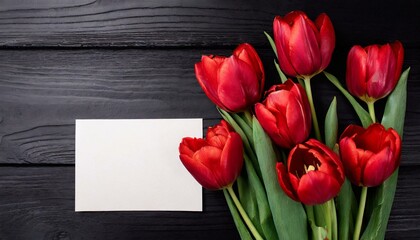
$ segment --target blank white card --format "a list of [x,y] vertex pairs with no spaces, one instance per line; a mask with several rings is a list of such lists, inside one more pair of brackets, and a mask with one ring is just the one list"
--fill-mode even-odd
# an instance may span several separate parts
[[76,120],[76,144],[75,211],[135,211],[140,210],[185,211],[202,211],[202,188],[188,172],[182,164],[179,158],[178,147],[183,137],[202,137],[202,119],[154,119],[130,120]]

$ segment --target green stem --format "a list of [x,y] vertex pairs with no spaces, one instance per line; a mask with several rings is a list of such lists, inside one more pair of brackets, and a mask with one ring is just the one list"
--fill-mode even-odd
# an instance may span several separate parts
[[249,218],[247,214],[243,208],[233,189],[232,190],[232,186],[229,186],[225,189],[227,189],[238,210],[242,217],[244,221],[253,235],[256,240],[263,240],[263,239]]
[[247,123],[252,129],[252,115],[250,111],[251,110],[247,110],[243,112],[244,115]]
[[367,187],[363,187],[361,193],[359,207],[356,223],[353,239],[354,240],[358,240],[360,235],[363,218],[366,201],[367,193]]
[[304,205],[306,211],[307,217],[307,218],[313,222],[315,222],[315,218],[314,213],[313,206],[309,205]]
[[338,233],[337,220],[336,209],[334,199],[331,199],[329,202],[329,208],[331,216],[332,224],[332,230],[331,228],[332,234],[332,239],[334,240],[338,240]]
[[374,106],[374,102],[373,101],[371,102],[367,102],[369,113],[374,124],[376,121],[376,119]]
[[328,240],[329,239],[333,240],[332,236],[333,234],[332,220],[332,216],[330,206],[330,201],[327,202],[323,204],[322,203],[323,207],[325,216],[327,227]]
[[[246,240],[252,240],[252,237],[244,223],[236,207],[227,190],[223,188],[223,192],[234,222],[236,226],[241,239]],[[236,179],[239,180],[239,179],[240,178]]]
[[307,94],[311,110],[312,117],[315,133],[316,138],[321,141],[322,141],[318,123],[318,121],[314,105],[313,100],[311,87],[310,82],[311,84],[310,77],[304,77],[304,82],[306,93]]

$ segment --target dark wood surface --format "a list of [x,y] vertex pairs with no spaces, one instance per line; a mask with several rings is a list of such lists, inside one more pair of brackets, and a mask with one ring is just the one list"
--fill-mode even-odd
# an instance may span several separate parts
[[[312,18],[325,11],[332,19],[337,34],[337,45],[332,62],[328,69],[343,81],[346,55],[351,45],[381,43],[399,39],[404,45],[406,53],[404,68],[412,66],[408,84],[408,100],[403,147],[403,156],[396,198],[388,228],[387,239],[420,239],[420,233],[420,128],[420,112],[418,106],[420,99],[420,38],[418,32],[420,19],[416,11],[420,6],[419,1],[301,1],[225,1],[199,1],[195,0],[175,1],[110,1],[53,1],[49,0],[35,1],[0,0],[0,239],[239,239],[221,192],[204,191],[204,213],[172,212],[134,212],[74,213],[74,119],[79,118],[166,118],[203,117],[205,127],[214,124],[219,118],[217,111],[201,90],[195,80],[193,66],[203,53],[229,54],[236,45],[245,41],[255,45],[262,58],[268,74],[268,85],[278,82],[272,63],[274,57],[262,32],[271,32],[272,18],[296,9],[305,10]],[[324,115],[331,97],[338,95],[340,129],[357,119],[345,99],[323,77],[317,77],[314,92],[319,114]]]

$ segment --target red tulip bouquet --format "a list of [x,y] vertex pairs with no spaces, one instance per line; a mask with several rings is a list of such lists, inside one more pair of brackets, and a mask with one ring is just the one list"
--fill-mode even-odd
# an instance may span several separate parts
[[[295,11],[283,17],[276,16],[273,23],[274,39],[265,33],[279,61],[274,61],[281,80],[277,85],[272,86],[263,94],[265,74],[260,58],[254,48],[248,44],[240,44],[230,57],[214,56],[205,56],[194,66],[198,82],[209,99],[216,104],[223,119],[220,124],[209,128],[205,139],[184,138],[179,147],[181,162],[203,187],[214,190],[223,190],[237,228],[242,239],[334,239],[383,239],[391,209],[396,188],[401,152],[401,142],[405,113],[408,69],[401,74],[404,50],[400,42],[382,45],[354,46],[348,53],[346,79],[347,91],[334,76],[324,71],[330,63],[335,44],[335,35],[333,26],[327,14],[320,14],[313,23],[303,12]],[[320,131],[318,118],[315,109],[311,88],[312,77],[321,73],[349,100],[360,120],[359,125],[350,125],[339,135],[338,130],[337,101],[333,99],[323,121],[325,125],[324,132]],[[385,101],[385,109],[380,120],[376,117],[374,105],[375,101]],[[366,108],[354,96],[367,103]]]

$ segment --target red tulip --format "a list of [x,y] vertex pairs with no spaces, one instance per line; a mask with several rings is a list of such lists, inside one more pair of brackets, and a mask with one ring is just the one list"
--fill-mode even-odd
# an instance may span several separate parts
[[309,205],[321,204],[336,196],[340,190],[345,178],[342,164],[339,159],[339,156],[319,141],[314,139],[311,139],[306,142],[298,145],[293,148],[289,154],[287,161],[287,167],[281,162],[277,163],[277,167],[278,179],[281,187],[288,196],[296,201]]
[[347,58],[347,63],[346,82],[348,90],[354,95],[366,102],[373,102],[388,95],[395,87],[399,79],[402,68],[404,53],[403,45],[398,40],[395,43],[382,45],[371,45],[364,48],[357,46],[352,47]]
[[347,127],[341,136],[339,144],[341,157],[347,176],[353,184],[360,186],[372,187],[377,186],[384,182],[396,169],[399,165],[401,152],[401,140],[397,132],[391,128],[387,130],[380,124],[376,123],[371,125],[366,129],[355,125],[351,125]]
[[276,144],[284,148],[291,148],[297,144],[306,140],[310,134],[311,126],[311,113],[308,99],[304,90],[301,85],[295,84],[292,80],[288,80],[283,84],[272,86],[267,92],[267,98],[261,103],[257,103],[255,107],[255,113],[258,120],[263,128],[266,132]]
[[223,188],[229,186],[235,181],[241,170],[243,163],[243,147],[240,135],[235,132],[233,132],[229,125],[223,119],[221,123],[213,127],[208,128],[206,139],[194,138],[185,137],[179,145],[180,158],[183,164],[195,179],[205,188],[214,190]]
[[333,26],[328,16],[324,13],[320,14],[316,19],[315,23],[310,20],[304,12],[298,11],[292,11],[284,17],[276,16],[273,23],[274,38],[277,51],[280,68],[286,74],[290,76],[312,76],[324,70],[330,62],[333,50],[335,46],[335,34]]
[[238,112],[243,111],[260,100],[264,85],[265,75],[263,67],[260,59],[254,48],[248,44],[241,44],[234,50],[233,55],[229,57],[215,56],[202,56],[201,62],[195,63],[195,71],[198,82],[210,100],[222,109],[231,112]]

